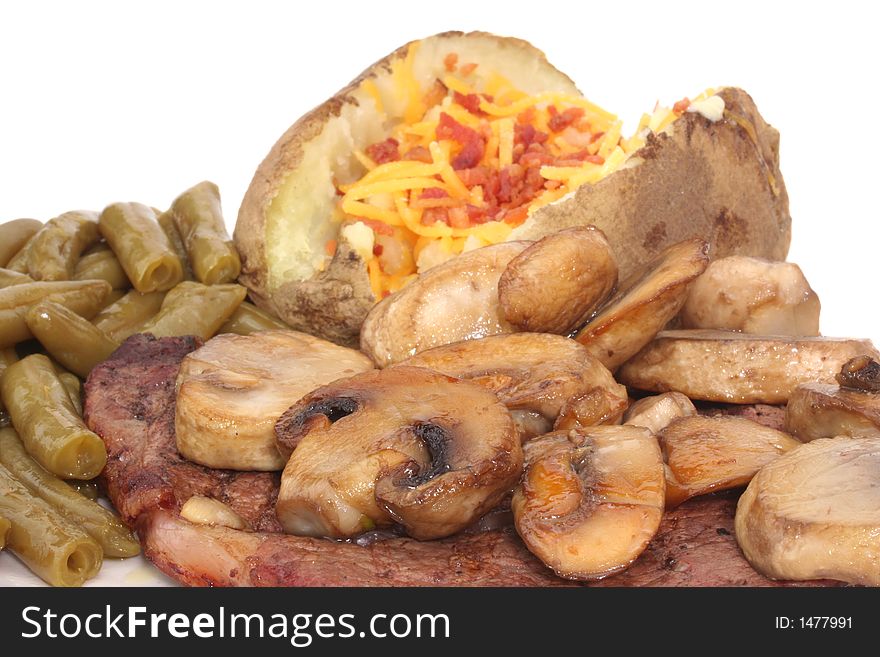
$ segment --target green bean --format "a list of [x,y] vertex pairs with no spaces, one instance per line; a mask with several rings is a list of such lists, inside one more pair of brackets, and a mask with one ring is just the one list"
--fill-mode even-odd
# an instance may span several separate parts
[[58,376],[66,390],[70,399],[76,410],[78,415],[82,416],[83,412],[82,399],[82,387],[80,379],[76,375],[69,372],[58,372]]
[[54,370],[50,359],[42,354],[33,354],[9,366],[0,382],[0,394],[26,449],[44,468],[61,477],[75,479],[91,479],[98,475],[106,463],[106,448],[101,438],[87,428],[75,408],[64,386]]
[[104,280],[111,284],[113,289],[126,290],[130,288],[131,284],[124,270],[113,252],[109,246],[86,255],[82,256],[76,265],[73,277],[74,280]]
[[0,516],[0,550],[4,549],[6,542],[6,538],[11,526],[9,520],[2,516]]
[[208,181],[204,181],[185,191],[173,202],[170,211],[173,216],[197,280],[208,285],[233,282],[237,279],[241,268],[240,258],[234,245],[226,230],[222,214],[219,191],[216,185]]
[[40,466],[26,451],[17,433],[12,429],[1,429],[0,434],[0,463],[35,495],[46,501],[70,521],[83,529],[101,545],[105,556],[114,557],[130,557],[139,553],[139,544],[125,524],[116,516],[95,502],[88,499]]
[[99,226],[101,233],[114,251],[128,278],[139,292],[167,291],[183,279],[183,267],[180,259],[173,250],[168,238],[158,223],[152,209],[139,203],[114,203],[103,210],[99,222]]
[[4,268],[0,268],[0,288],[8,287],[16,285],[35,282],[32,278],[26,274],[14,271],[14,270]]
[[232,333],[240,335],[247,335],[257,332],[270,330],[289,329],[289,326],[248,302],[244,300],[226,322],[219,328],[218,333]]
[[7,267],[8,263],[16,256],[28,242],[43,226],[42,222],[35,219],[17,219],[0,224],[0,267]]
[[36,280],[52,281],[69,280],[73,277],[76,264],[82,252],[100,239],[97,221],[98,213],[82,211],[71,211],[49,220],[35,237],[28,250],[27,259],[29,275]]
[[174,217],[171,211],[162,212],[154,209],[156,213],[158,222],[168,238],[175,252],[181,260],[184,270],[184,276],[183,280],[188,281],[194,280],[194,276],[184,244],[176,225]]
[[95,482],[87,481],[67,480],[69,481],[64,482],[79,494],[92,501],[97,501],[99,496],[98,486]]
[[194,282],[183,282],[167,293],[158,314],[141,328],[142,333],[151,333],[157,337],[192,335],[205,339],[211,338],[230,317],[246,296],[246,289],[242,286],[234,284],[215,285],[210,286]]
[[25,315],[30,307],[44,299],[50,299],[68,308],[74,312],[88,319],[95,316],[102,307],[111,289],[110,285],[105,281],[60,281],[56,282],[37,282],[12,286],[0,289],[0,348],[8,347],[33,337],[26,324]]
[[65,368],[83,378],[87,377],[92,368],[110,356],[120,344],[107,336],[90,322],[61,305],[51,301],[43,301],[31,307],[25,315],[28,328],[50,355]]
[[79,586],[99,572],[103,558],[101,546],[90,536],[68,520],[44,500],[36,496],[4,467],[0,465],[0,513],[10,521],[10,529],[7,536],[8,547],[37,575],[52,586]]
[[133,289],[116,302],[108,306],[95,316],[93,320],[94,325],[112,339],[121,343],[130,336],[139,332],[142,326],[159,312],[166,293],[158,292],[142,294]]

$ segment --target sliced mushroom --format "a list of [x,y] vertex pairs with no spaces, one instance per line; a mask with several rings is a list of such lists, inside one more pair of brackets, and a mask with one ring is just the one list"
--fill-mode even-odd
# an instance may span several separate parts
[[789,435],[747,419],[727,416],[709,417],[697,415],[676,420],[658,434],[666,463],[666,504],[669,509],[694,496],[745,486],[762,467],[801,444]]
[[645,427],[655,434],[659,432],[673,421],[679,418],[692,416],[697,414],[697,410],[688,397],[678,392],[668,392],[662,394],[643,398],[631,405],[624,416],[624,424]]
[[699,330],[663,331],[637,355],[620,368],[616,376],[621,383],[642,390],[657,392],[680,391],[692,399],[741,404],[784,404],[798,384],[809,382],[831,382],[843,363],[856,355],[865,353],[878,356],[871,340],[815,337],[755,336],[734,332]]
[[336,381],[305,396],[282,415],[275,428],[282,454],[293,452],[283,472],[276,510],[279,521],[287,533],[344,538],[398,522],[415,538],[426,539],[445,537],[464,528],[495,506],[516,482],[521,472],[523,456],[518,435],[509,413],[491,392],[471,383],[420,368],[400,366]]
[[790,398],[785,411],[785,428],[802,441],[807,442],[818,439],[838,436],[869,437],[880,435],[880,393],[865,392],[829,384],[804,384],[796,388]]
[[280,415],[295,401],[317,387],[343,377],[372,369],[372,362],[361,353],[303,333],[285,330],[275,330],[245,336],[225,334],[214,337],[183,360],[176,382],[175,432],[178,450],[187,459],[209,467],[242,470],[281,470],[286,462],[279,454],[275,444],[274,425]]
[[521,484],[514,493],[512,507],[516,528],[528,548],[560,576],[571,579],[598,579],[624,569],[636,559],[657,532],[663,512],[665,483],[662,458],[656,438],[645,427],[609,426],[550,433],[525,444],[526,467]]
[[[418,354],[401,364],[432,369],[453,377],[470,380],[494,392],[508,408],[534,424],[533,430],[548,428],[531,415],[520,414],[537,413],[551,426],[556,423],[558,429],[617,422],[628,405],[626,388],[616,382],[610,372],[581,345],[571,339],[556,335],[532,333],[517,333],[461,342],[432,349]],[[530,433],[522,437],[527,439],[540,434]],[[529,430],[522,421],[519,426]]]
[[708,263],[708,243],[699,239],[692,239],[670,246],[621,284],[620,290],[576,336],[577,340],[586,346],[591,353],[613,371],[653,339],[679,311],[686,298],[689,284],[705,270]]
[[745,256],[730,256],[712,262],[703,274],[696,279],[691,286],[681,314],[682,328],[737,330],[752,334],[806,336],[819,336],[820,301],[797,265],[786,262],[776,262]]
[[612,292],[617,282],[618,268],[612,251],[602,231],[592,226],[573,227],[548,236],[533,244],[511,260],[501,277],[498,286],[500,308],[505,319],[521,331],[552,333],[566,335],[583,325]]
[[867,355],[861,355],[848,361],[842,366],[841,370],[835,377],[840,386],[860,391],[880,393],[880,363]]
[[527,247],[531,242],[506,242],[473,250],[428,270],[407,286],[376,304],[364,320],[361,331],[361,348],[380,367],[385,367],[429,348],[460,341],[511,332],[515,329],[501,315],[498,300],[498,281],[510,261]]
[[870,438],[839,437],[817,440],[803,445],[767,465],[755,476],[738,503],[735,522],[736,538],[746,557],[755,569],[771,578],[801,580],[828,578],[861,585],[880,586],[880,440],[880,435]]

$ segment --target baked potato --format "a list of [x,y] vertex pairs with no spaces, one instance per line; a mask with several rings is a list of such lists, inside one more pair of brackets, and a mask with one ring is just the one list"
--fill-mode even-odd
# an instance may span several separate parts
[[715,257],[736,253],[784,260],[791,237],[787,195],[778,165],[778,133],[763,121],[749,95],[735,88],[712,91],[644,116],[633,136],[624,139],[618,118],[585,99],[569,78],[551,65],[543,53],[524,41],[482,33],[448,32],[408,43],[370,67],[337,94],[298,120],[278,141],[258,169],[242,203],[233,237],[243,260],[242,279],[255,303],[294,327],[345,344],[356,344],[361,322],[375,302],[403,287],[421,272],[465,251],[511,239],[535,239],[571,226],[592,224],[603,230],[615,252],[622,278],[668,245],[696,235],[710,241]]

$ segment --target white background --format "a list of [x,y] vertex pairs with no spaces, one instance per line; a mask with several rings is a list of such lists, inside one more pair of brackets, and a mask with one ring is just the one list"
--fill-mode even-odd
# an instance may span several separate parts
[[[45,220],[71,208],[100,209],[110,202],[134,200],[164,208],[182,190],[205,178],[219,183],[230,230],[254,170],[277,138],[299,115],[329,97],[368,65],[408,40],[451,29],[479,29],[525,38],[546,52],[551,62],[574,79],[586,96],[626,119],[625,132],[658,100],[667,104],[711,86],[740,85],[752,95],[765,118],[781,132],[781,165],[791,202],[793,238],[789,259],[801,265],[823,304],[822,333],[880,338],[876,285],[880,215],[878,207],[880,136],[875,126],[880,97],[876,80],[880,54],[875,21],[866,2],[687,1],[661,2],[478,2],[474,0],[319,2],[97,2],[23,2],[0,4],[0,222],[25,215]],[[9,556],[0,557],[0,569],[9,572]]]

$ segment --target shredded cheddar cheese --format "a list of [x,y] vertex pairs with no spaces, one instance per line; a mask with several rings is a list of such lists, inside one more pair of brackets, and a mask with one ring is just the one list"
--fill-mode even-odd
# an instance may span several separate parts
[[[403,113],[390,128],[386,140],[351,153],[364,172],[356,181],[337,185],[343,235],[357,240],[357,252],[366,260],[372,292],[380,299],[404,286],[419,273],[465,251],[503,241],[537,209],[562,198],[581,185],[596,183],[620,168],[630,156],[645,144],[649,134],[663,132],[686,110],[715,115],[720,110],[711,90],[690,101],[683,99],[672,109],[660,107],[643,116],[634,135],[623,139],[621,120],[583,97],[552,92],[528,95],[494,70],[473,75],[476,63],[458,63],[457,53],[446,53],[442,60],[446,74],[425,89],[415,77],[413,66],[418,44],[412,44],[404,56],[391,62],[392,93]],[[386,107],[376,83],[369,78],[362,83],[363,91],[375,102],[376,110],[385,116]],[[357,226],[357,231],[345,233],[345,226]],[[374,242],[365,233],[379,231]]]

